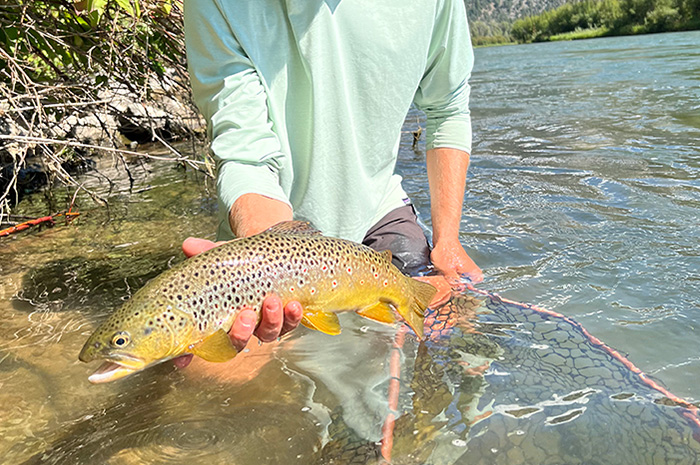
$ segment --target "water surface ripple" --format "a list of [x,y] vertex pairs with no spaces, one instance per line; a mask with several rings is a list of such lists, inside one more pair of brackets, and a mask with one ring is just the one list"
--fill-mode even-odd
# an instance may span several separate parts
[[[572,318],[676,394],[696,403],[700,398],[699,273],[700,269],[700,32],[679,33],[478,49],[471,83],[474,145],[460,238],[487,275],[480,287],[514,300],[535,303]],[[79,194],[80,221],[0,240],[0,462],[37,464],[228,463],[375,463],[392,380],[389,361],[395,329],[343,314],[343,334],[336,339],[300,328],[277,344],[252,345],[229,364],[195,363],[181,371],[166,363],[117,383],[93,387],[85,380],[93,368],[76,361],[86,337],[104,317],[149,279],[183,258],[178,247],[186,236],[212,237],[216,222],[213,189],[202,178],[161,163],[133,165],[134,186],[108,162],[98,169],[118,182],[109,185],[103,176],[86,176],[87,185],[110,199],[110,210],[98,208]],[[564,347],[573,341],[566,331],[539,332],[510,318],[524,315],[504,310],[503,321],[490,321],[477,300],[462,298],[465,314],[444,321],[460,326],[429,345],[406,336],[393,463],[425,463],[432,451],[416,444],[433,444],[446,455],[432,455],[436,464],[468,463],[477,451],[486,463],[536,463],[517,459],[524,451],[557,463],[630,463],[641,455],[645,463],[693,463],[700,441],[689,439],[690,430],[654,392],[645,397],[628,384],[615,385],[614,395],[569,374],[597,370],[591,354]],[[429,223],[429,197],[424,166],[424,138],[412,149],[412,132],[425,123],[423,116],[412,110],[404,126],[398,168],[423,220]],[[619,447],[615,461],[594,462],[590,458],[600,444],[588,434],[606,421],[604,404],[644,421],[645,430],[630,422],[619,427],[620,441],[601,438]],[[48,210],[42,195],[26,196],[16,213],[36,218]],[[646,456],[635,444],[674,446],[661,458]],[[637,443],[624,437],[639,430],[654,437]],[[515,375],[523,378],[517,389],[504,388]],[[494,444],[507,436],[509,452]],[[536,329],[548,329],[549,319],[542,317]],[[554,356],[555,345],[573,357]],[[67,203],[73,192],[67,192],[55,200]],[[489,421],[476,421],[492,409]],[[664,417],[668,428],[657,428]],[[619,377],[631,375],[621,367]]]
[[[476,49],[476,67],[472,77],[472,113],[475,139],[462,227],[464,241],[488,277],[484,287],[517,300],[538,303],[578,319],[595,335],[627,354],[647,372],[653,373],[678,394],[700,401],[700,356],[699,320],[700,300],[700,79],[700,31],[692,32]],[[408,189],[419,192],[423,181],[415,166],[401,164],[415,184]],[[430,218],[426,200],[420,195],[423,217]]]

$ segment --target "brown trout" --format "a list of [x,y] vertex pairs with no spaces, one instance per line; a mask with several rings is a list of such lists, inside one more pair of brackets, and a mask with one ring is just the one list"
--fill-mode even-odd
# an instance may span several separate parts
[[364,317],[386,323],[395,323],[395,310],[418,336],[422,338],[424,311],[437,291],[434,287],[406,276],[392,264],[390,251],[377,252],[370,248],[350,241],[323,236],[306,223],[293,221],[281,223],[258,235],[231,241],[184,261],[151,280],[127,302],[113,313],[88,339],[78,356],[81,361],[106,360],[89,379],[92,383],[102,383],[118,379],[153,365],[184,354],[193,354],[212,362],[226,362],[238,353],[227,336],[236,316],[245,306],[260,312],[263,299],[269,294],[278,294],[284,303],[297,299],[303,306],[302,325],[332,335],[341,333],[336,312],[353,311]]

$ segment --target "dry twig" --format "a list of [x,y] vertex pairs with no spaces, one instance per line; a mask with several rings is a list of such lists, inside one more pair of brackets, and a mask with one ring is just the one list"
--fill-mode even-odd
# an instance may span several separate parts
[[[94,13],[78,10],[81,4],[68,0],[50,0],[39,2],[23,0],[10,0],[0,5],[0,216],[6,216],[19,196],[17,183],[28,162],[34,160],[46,171],[49,187],[55,179],[72,186],[79,186],[65,166],[67,160],[82,156],[74,150],[114,153],[123,160],[125,156],[176,162],[210,175],[210,164],[186,156],[164,140],[155,128],[163,122],[148,113],[139,119],[149,123],[154,140],[160,141],[174,156],[166,157],[125,150],[120,147],[121,141],[113,136],[103,117],[134,119],[115,99],[157,106],[157,98],[177,94],[195,118],[198,113],[190,98],[182,30],[182,0],[172,0],[172,11],[163,11],[162,1],[138,0],[141,12],[139,16],[131,16],[116,2],[108,2],[97,18]],[[66,129],[68,119],[77,120],[94,115],[105,136],[107,147],[79,139],[74,129]],[[98,203],[106,200],[83,187]]]

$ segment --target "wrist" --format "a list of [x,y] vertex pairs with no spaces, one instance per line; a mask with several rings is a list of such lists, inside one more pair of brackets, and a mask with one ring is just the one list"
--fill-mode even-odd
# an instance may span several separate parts
[[292,209],[290,205],[282,201],[274,199],[258,194],[244,194],[235,201],[229,213],[229,222],[233,233],[238,237],[245,237],[257,234],[280,222],[292,220]]
[[446,249],[455,247],[459,246],[461,248],[462,246],[459,240],[458,234],[442,235],[438,236],[434,234],[433,239],[433,249]]

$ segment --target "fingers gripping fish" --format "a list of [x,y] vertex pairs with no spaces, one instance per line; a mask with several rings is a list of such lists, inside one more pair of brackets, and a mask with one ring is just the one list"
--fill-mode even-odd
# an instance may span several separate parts
[[424,312],[436,291],[433,286],[405,276],[391,262],[391,252],[377,252],[370,248],[350,241],[324,236],[304,222],[293,221],[281,223],[258,235],[234,240],[196,256],[166,271],[148,283],[127,302],[113,313],[87,340],[79,356],[80,361],[106,360],[89,379],[92,383],[103,383],[124,377],[147,367],[184,354],[193,354],[211,362],[223,362],[232,359],[237,353],[227,334],[239,312],[245,307],[260,311],[264,298],[270,294],[278,294],[284,303],[293,300],[299,301],[304,309],[302,325],[331,335],[340,334],[337,312],[354,311],[363,317],[386,323],[395,323],[395,310],[418,336],[422,338]]

